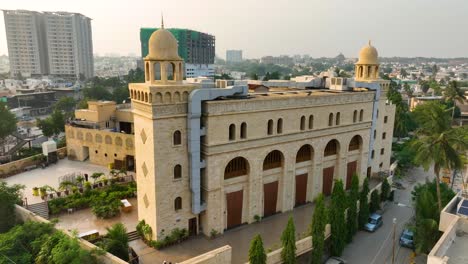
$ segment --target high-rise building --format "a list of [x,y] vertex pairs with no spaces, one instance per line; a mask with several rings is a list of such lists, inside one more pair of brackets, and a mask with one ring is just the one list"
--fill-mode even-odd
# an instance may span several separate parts
[[46,32],[47,47],[48,51],[49,73],[56,76],[76,78],[91,78],[94,72],[92,38],[91,23],[91,19],[78,13],[58,12],[44,12],[44,21]]
[[[173,34],[177,40],[178,44],[178,52],[184,61],[185,75],[188,78],[202,76],[214,76],[215,39],[214,36],[204,33],[188,29],[170,28],[172,29],[166,29]],[[142,58],[145,58],[148,54],[148,45],[151,34],[160,28],[140,28],[141,54]]]
[[20,10],[3,10],[10,64],[10,72],[12,77],[16,76],[21,73],[22,76],[31,76],[48,74],[47,54],[44,27],[44,20],[42,14],[34,11]]
[[11,71],[13,77],[20,73],[24,76],[31,76],[50,75],[72,79],[87,78],[93,77],[94,73],[92,39],[91,22],[90,18],[77,13],[59,12],[46,12],[42,13],[33,11],[19,10],[4,10],[4,15]]
[[241,62],[242,60],[242,50],[227,50],[226,53],[226,62]]

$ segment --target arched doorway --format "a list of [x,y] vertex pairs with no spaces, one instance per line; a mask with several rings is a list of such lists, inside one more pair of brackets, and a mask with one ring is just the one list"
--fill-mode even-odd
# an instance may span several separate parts
[[[243,198],[244,195],[243,188],[239,190],[227,193],[226,194],[226,217],[227,223],[226,228],[229,229],[238,226],[242,224],[243,204],[244,199]],[[245,158],[241,157],[236,157],[229,162],[225,168],[224,177],[224,181],[239,177],[245,177],[247,181],[249,170],[249,166],[248,162]]]
[[[283,162],[284,158],[282,153],[278,150],[274,150],[269,153],[265,158],[263,164],[263,168],[264,174],[267,174],[269,179],[267,182],[264,182],[263,202],[264,207],[263,214],[263,218],[277,213],[278,196],[279,180],[282,174]],[[264,172],[269,171],[268,174]]]
[[327,144],[324,151],[324,156],[325,160],[331,161],[332,166],[328,166],[323,169],[322,191],[325,196],[331,195],[335,169],[337,159],[338,161],[339,146],[339,142],[335,139],[331,139]]
[[352,158],[353,159],[357,154],[358,156],[357,160],[354,160],[347,163],[346,181],[345,188],[347,190],[351,188],[351,184],[353,175],[357,173],[358,166],[358,162],[360,159],[360,154],[362,147],[362,137],[358,135],[355,135],[351,140],[348,146],[348,157]]
[[311,168],[313,156],[313,148],[309,145],[303,145],[298,151],[296,157],[296,165],[295,188],[295,207],[305,204],[307,201],[307,186],[309,174],[309,168]]

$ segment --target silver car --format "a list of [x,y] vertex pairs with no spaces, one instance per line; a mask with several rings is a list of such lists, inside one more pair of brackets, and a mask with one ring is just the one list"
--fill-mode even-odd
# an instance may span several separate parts
[[335,256],[331,257],[324,263],[327,264],[344,264],[348,263],[343,259],[338,257],[333,257]]

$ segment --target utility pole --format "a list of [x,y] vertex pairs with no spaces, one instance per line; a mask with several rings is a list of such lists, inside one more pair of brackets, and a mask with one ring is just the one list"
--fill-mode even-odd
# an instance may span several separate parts
[[396,225],[397,219],[395,218],[393,218],[393,242],[392,259],[392,264],[395,264],[395,248],[396,232]]

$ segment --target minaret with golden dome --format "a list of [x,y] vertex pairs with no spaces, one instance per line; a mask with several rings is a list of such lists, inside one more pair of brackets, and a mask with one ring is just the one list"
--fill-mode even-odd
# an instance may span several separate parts
[[373,81],[379,79],[379,70],[378,53],[376,48],[371,45],[371,41],[369,40],[368,44],[361,49],[359,53],[359,58],[355,65],[355,81]]

